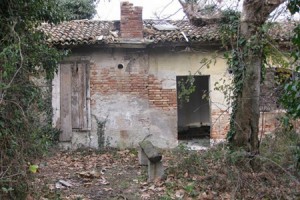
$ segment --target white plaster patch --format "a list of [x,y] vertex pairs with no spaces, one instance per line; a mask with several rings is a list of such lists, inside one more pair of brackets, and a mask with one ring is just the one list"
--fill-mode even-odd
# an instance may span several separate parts
[[161,79],[162,85],[162,89],[176,89],[176,73],[174,71],[162,70],[158,72],[157,77],[160,81]]
[[[110,146],[119,148],[132,147],[136,147],[138,143],[146,138],[152,141],[154,145],[163,148],[168,148],[177,146],[176,114],[174,113],[167,116],[162,110],[154,108],[150,108],[148,101],[133,95],[118,93],[119,94],[107,95],[96,94],[91,97],[96,102],[92,107],[92,113],[99,121],[108,121],[105,125],[105,136],[106,144]],[[92,132],[96,132],[96,128],[92,128]],[[92,126],[96,126],[94,119]]]
[[53,111],[52,122],[52,126],[56,128],[60,128],[60,66],[58,66],[58,71],[55,75],[54,73],[54,77],[52,81],[52,107]]
[[214,146],[221,143],[225,143],[226,141],[226,139],[210,139],[210,145],[213,146]]
[[173,148],[177,146],[178,145],[177,134],[177,122],[176,113],[175,113],[168,115],[162,114],[159,110],[153,109],[148,111],[151,123],[149,129],[150,127],[150,135],[149,139],[160,148],[167,148],[165,147]]
[[100,95],[95,95],[91,98],[96,102],[94,106],[92,106],[92,115],[95,115],[98,119],[103,121],[107,118],[106,128],[116,130],[123,130],[130,129],[136,126],[137,117],[149,106],[146,101],[134,96],[121,94],[116,94],[114,95],[108,95],[104,96]]
[[163,80],[162,83],[162,89],[176,89],[176,80]]

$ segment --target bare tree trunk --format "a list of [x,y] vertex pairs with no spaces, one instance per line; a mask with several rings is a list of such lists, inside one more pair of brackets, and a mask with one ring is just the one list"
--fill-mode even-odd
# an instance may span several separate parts
[[[244,54],[242,62],[245,67],[243,77],[243,85],[241,91],[238,95],[236,103],[237,105],[237,109],[234,118],[234,124],[235,134],[232,141],[233,145],[237,147],[241,147],[254,154],[257,154],[259,150],[258,131],[259,133],[259,118],[260,114],[259,107],[260,85],[261,77],[262,55],[262,50],[260,49],[252,50],[251,47],[243,47],[242,53]],[[251,45],[257,45],[257,47],[261,48],[258,34],[257,27],[250,23],[246,21],[241,23],[240,27],[241,33],[241,37],[247,40],[246,41],[250,42],[250,37],[256,35],[256,41],[252,41]]]
[[242,147],[247,151],[254,155],[259,153],[259,141],[258,137],[259,131],[259,119],[260,115],[259,104],[260,90],[262,59],[263,58],[261,34],[259,30],[268,17],[271,12],[281,4],[285,0],[274,0],[270,1],[266,0],[265,1],[259,0],[244,0],[243,9],[240,24],[240,35],[247,43],[246,47],[242,47],[243,59],[242,61],[244,65],[243,84],[241,92],[237,98],[237,109],[234,118],[234,124],[235,134],[232,140],[232,144],[237,147]]
[[[0,90],[0,107],[3,102],[3,90],[1,85]],[[3,75],[2,74],[3,69],[2,64],[1,62],[0,65],[0,83],[3,81],[2,78]]]

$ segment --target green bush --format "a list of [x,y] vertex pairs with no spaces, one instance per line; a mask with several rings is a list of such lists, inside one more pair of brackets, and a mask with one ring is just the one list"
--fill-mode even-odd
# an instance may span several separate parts
[[[38,156],[46,154],[48,148],[57,141],[58,131],[52,128],[51,123],[51,106],[50,102],[41,97],[42,90],[28,80],[22,80],[22,86],[15,86],[15,90],[10,90],[6,95],[11,99],[16,98],[15,92],[17,94],[19,101],[15,100],[6,101],[5,106],[0,106],[0,147],[1,145],[0,153],[1,157],[0,162],[0,170],[1,174],[0,179],[0,196],[6,196],[10,199],[23,199],[28,189],[27,187],[29,168],[29,166]],[[43,93],[49,93],[52,91],[48,90]],[[49,94],[45,98],[49,98]]]

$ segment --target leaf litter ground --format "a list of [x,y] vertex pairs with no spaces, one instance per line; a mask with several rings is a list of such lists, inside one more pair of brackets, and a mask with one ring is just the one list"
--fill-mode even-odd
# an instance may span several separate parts
[[84,200],[91,199],[148,199],[159,198],[159,192],[163,192],[165,188],[161,188],[153,183],[147,183],[146,166],[140,166],[138,163],[137,152],[133,150],[112,150],[102,152],[90,150],[86,150],[73,152],[58,152],[51,156],[43,159],[39,161],[39,170],[34,176],[34,180],[32,184],[33,188],[32,198],[49,199],[80,199]]
[[147,182],[147,167],[139,165],[138,158],[136,150],[121,150],[111,149],[103,151],[86,150],[71,152],[58,152],[35,163],[39,166],[38,172],[34,175],[34,179],[32,183],[32,192],[29,196],[28,200],[35,199],[57,199],[75,200],[122,199],[134,200],[137,199],[159,199],[163,200],[180,199],[188,200],[197,199],[300,199],[300,193],[299,172],[295,167],[292,171],[290,166],[285,168],[264,159],[259,159],[257,170],[253,170],[249,164],[253,158],[247,158],[243,152],[232,152],[221,146],[205,151],[189,151],[180,148],[170,151],[163,151],[163,162],[166,169],[165,175],[161,180],[157,180],[153,182]]

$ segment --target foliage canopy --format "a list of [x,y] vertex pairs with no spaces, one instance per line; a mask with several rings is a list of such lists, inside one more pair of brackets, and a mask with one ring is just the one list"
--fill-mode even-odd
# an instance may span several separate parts
[[72,20],[87,19],[91,19],[96,13],[96,0],[59,0],[58,3],[62,13],[63,13],[65,21],[66,20]]

